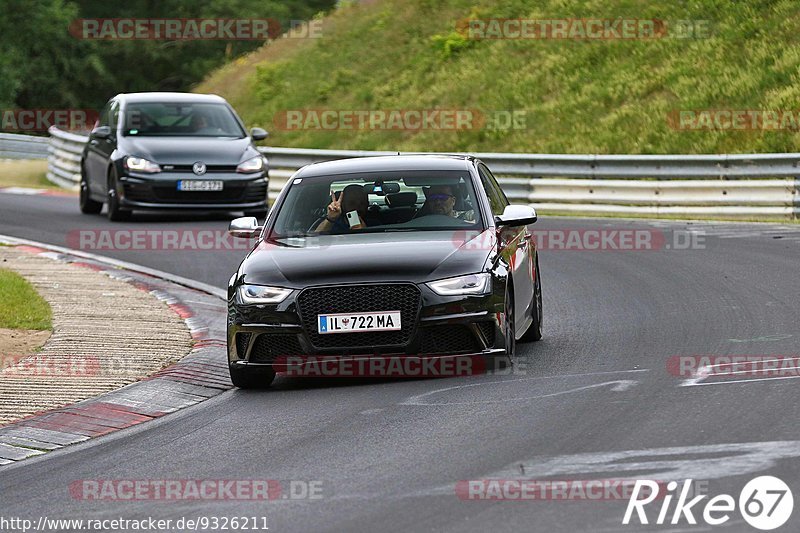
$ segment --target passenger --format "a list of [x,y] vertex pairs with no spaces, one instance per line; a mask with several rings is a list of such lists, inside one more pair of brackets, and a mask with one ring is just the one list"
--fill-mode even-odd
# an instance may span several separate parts
[[[357,184],[351,184],[344,188],[337,199],[334,193],[331,194],[331,201],[327,208],[326,218],[316,227],[315,232],[329,232],[333,234],[347,233],[355,229],[361,229],[367,226],[365,220],[369,203],[368,196],[363,187]],[[357,217],[357,223],[352,225],[351,220]],[[348,217],[348,213],[353,213]]]

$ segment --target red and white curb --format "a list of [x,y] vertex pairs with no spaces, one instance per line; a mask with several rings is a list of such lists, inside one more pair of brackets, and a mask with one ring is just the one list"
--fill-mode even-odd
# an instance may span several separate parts
[[126,282],[161,299],[184,320],[194,341],[192,351],[178,362],[142,380],[113,391],[67,406],[38,413],[0,427],[0,465],[10,465],[27,458],[146,422],[197,404],[232,388],[228,373],[225,335],[226,303],[221,290],[180,278],[176,282],[166,279],[177,277],[132,265],[137,271],[121,268],[118,262],[87,254],[76,254],[62,248],[9,237],[0,236],[0,240],[15,245],[18,249],[92,269]]

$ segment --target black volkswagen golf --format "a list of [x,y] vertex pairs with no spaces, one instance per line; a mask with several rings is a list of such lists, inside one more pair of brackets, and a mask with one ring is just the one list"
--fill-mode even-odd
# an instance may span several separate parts
[[340,160],[310,165],[293,174],[281,193],[262,228],[253,217],[233,220],[228,231],[234,236],[258,239],[254,248],[245,258],[229,283],[228,348],[230,375],[235,386],[246,388],[270,385],[277,372],[323,358],[334,360],[368,358],[431,360],[466,358],[494,360],[513,356],[516,341],[541,339],[542,301],[537,252],[529,225],[537,220],[533,207],[509,204],[492,173],[481,161],[469,156],[397,156]]
[[91,133],[81,156],[80,208],[83,213],[99,214],[105,202],[109,219],[121,220],[129,217],[133,210],[162,209],[180,209],[244,211],[251,216],[263,216],[267,209],[268,181],[267,161],[255,147],[253,141],[265,139],[268,133],[256,127],[248,135],[242,122],[228,103],[219,96],[184,93],[135,93],[118,95],[110,100],[102,111],[97,125]]

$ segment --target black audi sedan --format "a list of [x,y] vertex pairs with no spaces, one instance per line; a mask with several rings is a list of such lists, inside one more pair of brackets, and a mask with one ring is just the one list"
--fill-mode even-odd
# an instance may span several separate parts
[[492,173],[482,161],[470,156],[400,155],[339,160],[305,166],[289,179],[262,227],[253,217],[233,220],[228,231],[236,237],[255,238],[256,242],[231,279],[228,288],[228,349],[230,374],[234,384],[242,389],[270,385],[277,372],[316,361],[370,358],[433,360],[465,358],[496,361],[513,357],[516,341],[541,339],[542,299],[536,244],[529,226],[538,219],[533,207],[510,204]]
[[265,139],[268,133],[257,127],[248,134],[241,120],[229,104],[220,96],[183,93],[146,93],[120,94],[109,100],[100,115],[98,123],[91,133],[80,160],[80,209],[85,214],[98,214],[106,203],[108,218],[113,221],[129,218],[133,210],[178,209],[244,211],[248,216],[266,215],[268,198],[268,174],[267,161],[255,147],[254,141]]

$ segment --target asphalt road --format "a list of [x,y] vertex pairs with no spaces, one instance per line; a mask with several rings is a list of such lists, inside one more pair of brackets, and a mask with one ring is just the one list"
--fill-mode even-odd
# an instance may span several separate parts
[[[793,413],[800,400],[795,379],[686,380],[669,372],[670,356],[797,353],[800,307],[796,274],[800,249],[798,227],[544,218],[537,225],[552,236],[558,231],[632,229],[666,239],[669,249],[584,251],[546,249],[541,253],[546,331],[542,342],[519,345],[516,370],[512,374],[429,380],[348,380],[281,378],[265,393],[234,390],[175,415],[30,460],[0,472],[1,517],[97,518],[264,517],[271,531],[700,531],[755,531],[736,510],[722,527],[703,525],[702,507],[709,498],[694,507],[694,516],[702,525],[621,525],[628,500],[508,501],[463,500],[456,493],[459,480],[505,479],[582,480],[639,477],[662,480],[693,478],[711,495],[730,494],[736,499],[746,482],[759,475],[777,475],[800,497],[800,427]],[[320,482],[321,499],[268,501],[87,501],[71,497],[69,483],[85,479],[251,479],[256,478]],[[110,225],[104,217],[79,215],[74,198],[0,195],[0,233],[63,245],[74,230],[123,228],[224,230],[229,217],[200,218],[150,215],[132,223]],[[242,255],[242,251],[196,251],[112,251],[104,254],[223,287]],[[701,236],[690,249],[675,249],[675,239],[683,242],[687,230]],[[796,511],[782,531],[800,531],[800,511]],[[656,520],[661,502],[646,507],[651,522]]]

